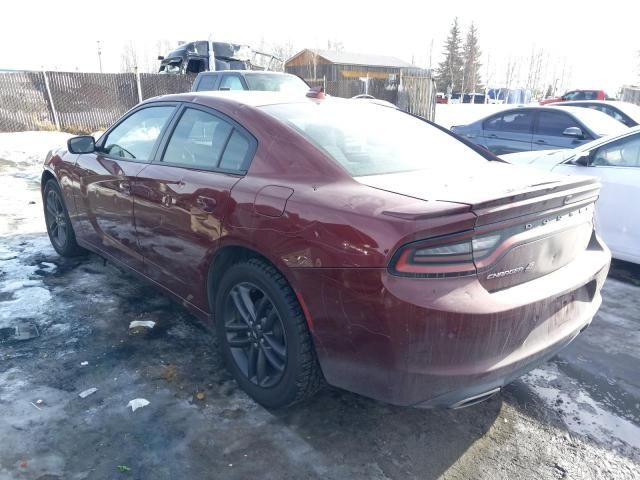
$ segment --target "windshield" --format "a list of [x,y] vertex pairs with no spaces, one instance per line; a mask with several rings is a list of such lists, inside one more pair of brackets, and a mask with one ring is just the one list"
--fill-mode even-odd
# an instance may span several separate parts
[[487,161],[487,159],[450,135],[424,121],[395,109],[364,102],[327,100],[320,102],[271,105],[262,108],[297,130],[341,165],[353,176],[375,175],[427,169],[444,162],[464,168],[468,165]]
[[309,91],[309,86],[301,79],[295,75],[291,75],[267,73],[251,73],[244,76],[250,90],[269,91],[274,91],[298,94],[304,95]]
[[592,131],[601,136],[609,135],[626,131],[628,127],[604,113],[594,110],[575,107],[570,111],[589,127]]

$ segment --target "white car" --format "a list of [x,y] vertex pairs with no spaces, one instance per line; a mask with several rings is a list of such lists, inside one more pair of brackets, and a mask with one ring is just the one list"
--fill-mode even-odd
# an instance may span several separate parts
[[500,156],[505,160],[516,165],[523,165],[569,175],[585,175],[599,178],[602,184],[600,197],[596,204],[596,228],[612,252],[613,258],[640,264],[640,214],[638,208],[640,204],[640,126],[629,129],[623,133],[598,139],[574,149],[521,152]]

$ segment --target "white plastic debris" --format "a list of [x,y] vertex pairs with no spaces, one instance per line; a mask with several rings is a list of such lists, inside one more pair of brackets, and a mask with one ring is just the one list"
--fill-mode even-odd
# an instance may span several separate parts
[[82,366],[88,366],[89,362],[88,361],[84,361],[79,364]]
[[91,388],[89,389],[88,389],[79,393],[79,397],[84,399],[85,398],[95,393],[99,389],[95,388]]
[[143,398],[137,398],[132,400],[127,404],[127,408],[131,406],[132,412],[134,412],[139,408],[145,407],[146,406],[150,404],[151,403],[147,400]]
[[138,321],[134,321],[130,322],[129,329],[132,329],[138,327],[143,327],[152,329],[155,325],[155,321],[144,321],[136,320]]

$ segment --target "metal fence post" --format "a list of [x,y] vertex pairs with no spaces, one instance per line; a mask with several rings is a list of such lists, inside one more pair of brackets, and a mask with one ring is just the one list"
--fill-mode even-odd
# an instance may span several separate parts
[[49,103],[53,114],[54,120],[55,125],[57,130],[60,131],[60,125],[59,120],[53,99],[47,75],[45,71],[42,71],[43,74],[45,86]]
[[140,75],[139,71],[137,67],[135,67],[135,73],[137,89],[139,102],[140,103],[143,101],[141,83]]

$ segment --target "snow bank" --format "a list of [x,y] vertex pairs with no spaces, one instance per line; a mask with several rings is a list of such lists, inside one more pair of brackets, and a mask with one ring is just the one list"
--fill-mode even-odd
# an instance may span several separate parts
[[62,132],[22,132],[0,133],[0,167],[8,167],[28,168],[42,165],[46,155],[49,150],[65,145],[68,138],[73,135]]

